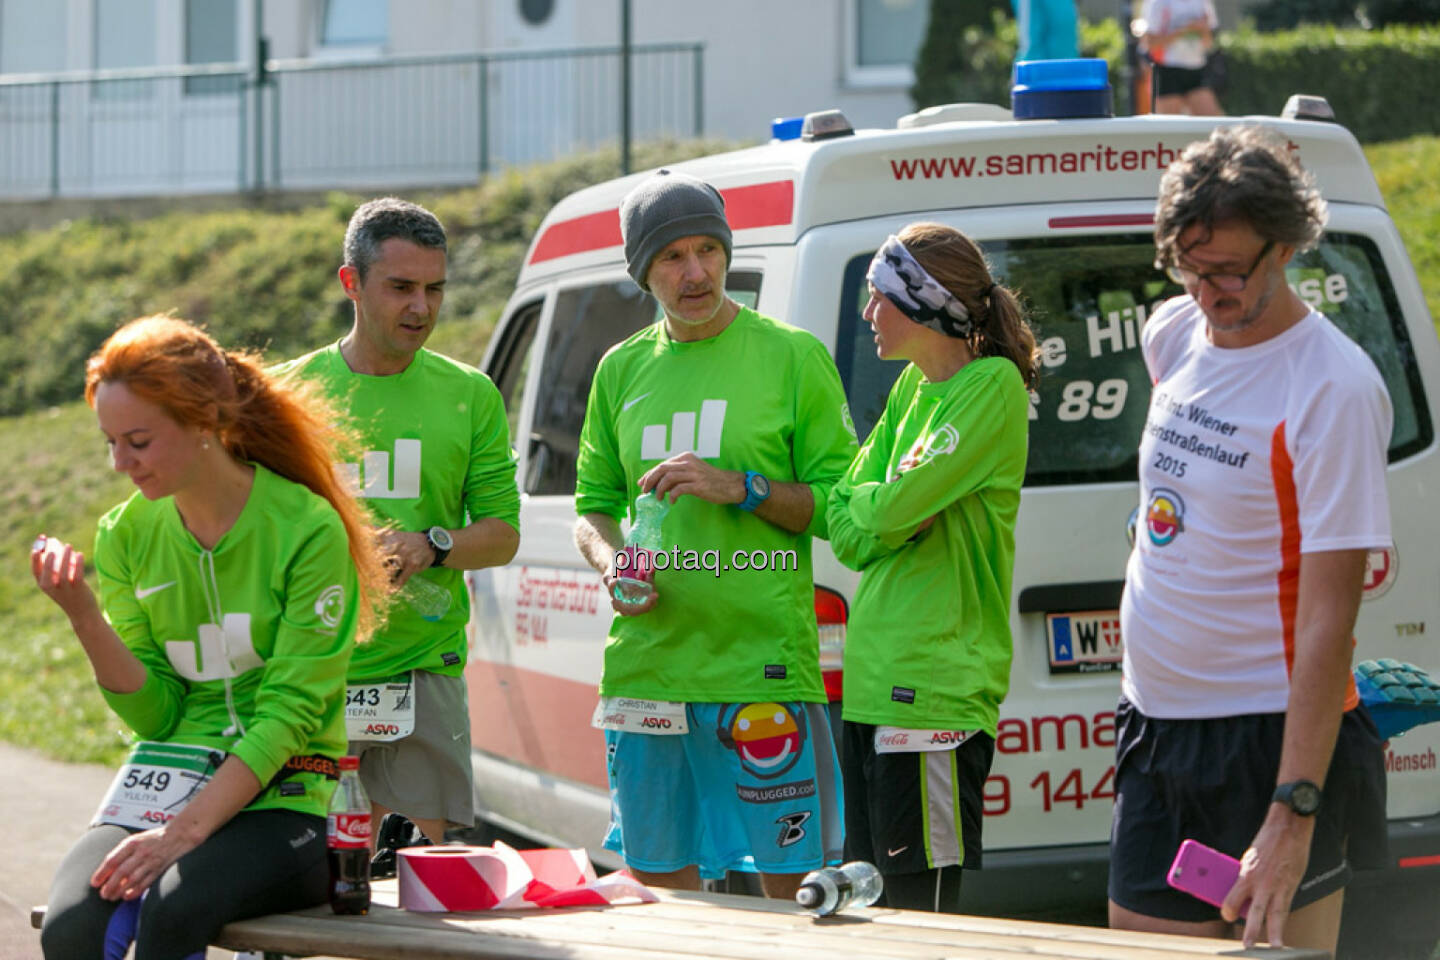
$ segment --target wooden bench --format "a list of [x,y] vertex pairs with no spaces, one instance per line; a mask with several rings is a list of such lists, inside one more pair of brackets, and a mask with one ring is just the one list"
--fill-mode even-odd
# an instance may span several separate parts
[[[977,960],[1014,955],[1025,960],[1200,960],[1207,957],[1264,957],[1268,960],[1324,960],[1326,952],[1288,948],[1243,950],[1236,941],[1182,937],[992,918],[870,908],[816,921],[791,903],[739,896],[659,890],[660,903],[597,908],[446,914],[413,913],[396,908],[395,881],[376,882],[370,915],[340,918],[324,907],[239,921],[223,928],[214,946],[299,955],[322,954],[359,960],[442,960],[484,958],[505,960],[695,960],[701,956],[729,960],[870,960],[884,957],[899,960]],[[35,908],[31,923],[39,927],[44,908]]]

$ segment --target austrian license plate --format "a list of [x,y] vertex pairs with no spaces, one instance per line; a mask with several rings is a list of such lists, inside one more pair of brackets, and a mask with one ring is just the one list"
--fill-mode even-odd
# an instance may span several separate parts
[[1102,672],[1119,670],[1123,651],[1118,610],[1047,613],[1046,626],[1050,673]]

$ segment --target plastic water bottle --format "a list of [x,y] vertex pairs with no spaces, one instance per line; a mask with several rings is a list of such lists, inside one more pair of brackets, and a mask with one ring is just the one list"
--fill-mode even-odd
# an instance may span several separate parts
[[398,596],[402,599],[423,619],[430,622],[439,621],[448,611],[451,604],[451,593],[444,587],[416,573],[412,576],[398,592]]
[[371,898],[370,869],[371,805],[358,774],[359,758],[354,756],[339,757],[340,778],[333,792],[327,814],[327,849],[329,865],[329,900],[335,914],[363,915],[368,913]]
[[671,505],[647,491],[634,502],[636,519],[626,539],[626,546],[616,558],[617,576],[613,586],[614,598],[626,606],[640,606],[653,596],[654,554],[663,550],[661,530],[664,518]]
[[827,916],[849,907],[864,907],[873,904],[881,895],[883,888],[883,878],[876,867],[864,861],[853,861],[837,867],[826,867],[806,875],[796,893],[796,903],[818,916]]

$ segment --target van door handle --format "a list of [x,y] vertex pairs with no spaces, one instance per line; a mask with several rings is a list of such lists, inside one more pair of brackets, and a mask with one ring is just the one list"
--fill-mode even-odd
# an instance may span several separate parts
[[1098,581],[1037,585],[1024,588],[1018,597],[1018,609],[1020,613],[1044,613],[1118,610],[1125,580]]

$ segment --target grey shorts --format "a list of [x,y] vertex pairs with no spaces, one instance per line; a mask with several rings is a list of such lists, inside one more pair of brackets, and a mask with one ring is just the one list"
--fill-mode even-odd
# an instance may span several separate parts
[[415,729],[410,735],[392,742],[355,741],[350,744],[348,753],[361,757],[360,778],[372,802],[413,819],[442,819],[453,825],[467,827],[473,825],[473,781],[467,689],[464,679],[416,669],[414,673]]

